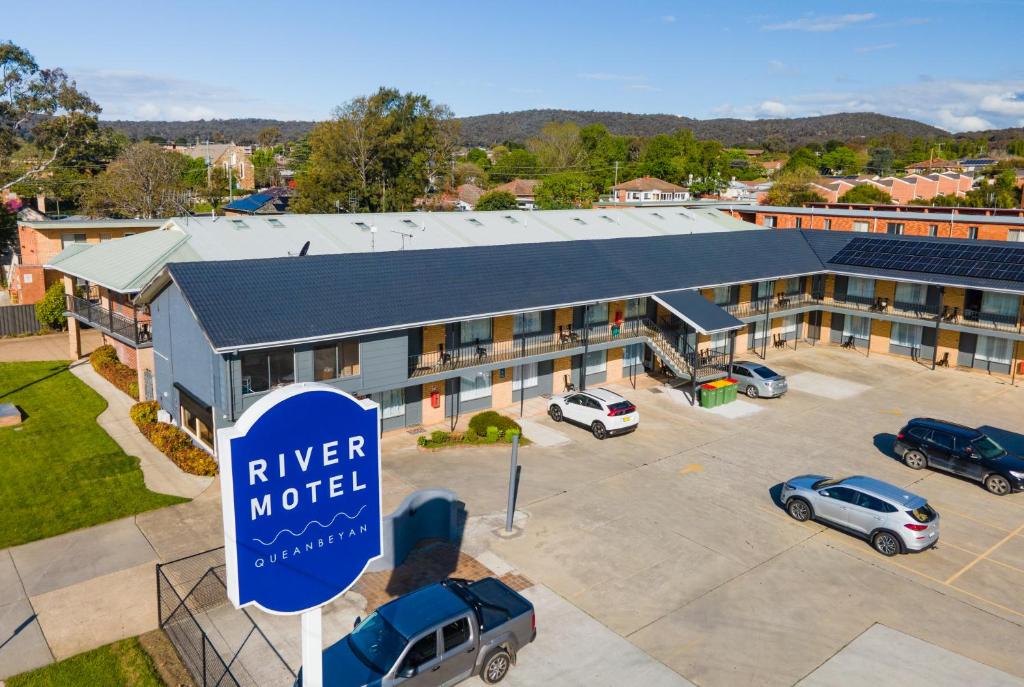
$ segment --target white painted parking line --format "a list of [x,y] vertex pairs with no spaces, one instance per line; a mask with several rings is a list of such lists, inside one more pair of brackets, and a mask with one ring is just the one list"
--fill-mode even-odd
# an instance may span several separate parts
[[567,444],[571,441],[569,436],[561,432],[536,421],[525,419],[518,420],[524,435],[532,442],[543,447],[551,447]]
[[835,400],[847,399],[860,394],[872,388],[866,385],[839,378],[812,372],[802,372],[787,378],[789,389]]
[[738,400],[714,408],[706,409],[700,409],[705,412],[731,419],[736,419],[750,416],[762,411],[763,407],[759,404],[740,400]]

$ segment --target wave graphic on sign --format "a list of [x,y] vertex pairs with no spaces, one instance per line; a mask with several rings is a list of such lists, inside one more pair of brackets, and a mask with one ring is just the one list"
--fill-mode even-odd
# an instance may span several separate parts
[[322,523],[317,520],[313,520],[306,524],[304,528],[299,532],[295,532],[289,529],[283,529],[276,534],[274,538],[267,542],[254,537],[253,540],[265,546],[273,545],[282,534],[287,533],[297,537],[301,536],[308,530],[311,525],[315,524],[325,529],[333,525],[340,516],[345,516],[348,520],[353,520],[358,517],[366,507],[365,503],[354,515],[350,515],[344,512],[339,512],[326,524]]

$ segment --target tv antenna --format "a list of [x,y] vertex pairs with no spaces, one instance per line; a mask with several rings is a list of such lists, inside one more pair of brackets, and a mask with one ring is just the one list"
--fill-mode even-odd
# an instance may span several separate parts
[[391,232],[397,234],[401,237],[402,244],[401,245],[401,249],[404,250],[405,246],[405,241],[407,238],[411,241],[414,237],[414,234],[392,229]]

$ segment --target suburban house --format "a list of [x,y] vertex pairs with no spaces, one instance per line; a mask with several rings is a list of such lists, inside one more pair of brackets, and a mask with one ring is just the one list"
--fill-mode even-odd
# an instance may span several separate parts
[[829,181],[825,180],[810,184],[810,188],[823,198],[828,203],[836,203],[848,191],[858,185],[867,184],[875,187],[889,194],[895,204],[905,204],[913,200],[929,200],[939,195],[948,195],[963,197],[973,188],[974,178],[968,175],[950,172],[924,175],[920,174],[912,174],[902,177],[876,177],[842,178]]
[[771,161],[767,161],[760,163],[765,170],[767,175],[770,176],[779,171],[784,165],[786,161],[778,160]]
[[[364,252],[385,252],[501,244],[508,255],[513,256],[512,246],[525,242],[540,243],[590,237],[627,237],[744,230],[751,226],[713,209],[690,210],[679,208],[670,212],[573,210],[532,212],[514,211],[501,212],[345,214],[171,218],[161,223],[160,229],[118,241],[72,245],[47,261],[46,268],[64,280],[67,303],[70,359],[81,356],[80,323],[98,329],[115,348],[121,361],[137,370],[140,396],[153,400],[156,394],[151,312],[135,300],[140,289],[169,262],[258,259],[290,256]],[[292,293],[291,286],[279,284],[284,292]]]
[[959,164],[961,171],[971,173],[979,171],[996,164],[1000,161],[992,158],[966,158],[960,160]]
[[748,201],[758,203],[763,202],[772,186],[772,181],[744,181],[733,178],[726,187],[720,194],[721,200]]
[[536,208],[536,188],[540,184],[540,180],[532,179],[515,179],[511,181],[495,187],[490,191],[503,191],[508,192],[516,197],[518,210],[532,210]]
[[16,250],[11,270],[9,290],[13,301],[25,304],[34,303],[42,299],[47,287],[60,279],[60,275],[44,267],[49,261],[71,245],[89,245],[116,240],[153,230],[162,225],[165,220],[140,220],[67,218],[62,220],[46,220],[36,221],[19,219]]
[[222,167],[237,188],[252,190],[256,188],[254,167],[251,159],[252,147],[237,145],[233,143],[203,143],[190,146],[171,146],[170,149],[194,158],[200,158],[205,160],[207,165]]
[[650,202],[687,201],[691,199],[689,189],[654,177],[644,176],[613,186],[611,197],[606,201],[612,203],[618,203],[641,204]]
[[429,211],[472,211],[480,197],[485,193],[483,189],[471,183],[460,184],[454,191],[445,191],[436,195],[420,197],[415,199],[414,206]]
[[922,161],[907,165],[905,169],[907,173],[917,173],[922,174],[964,171],[960,163],[954,160],[946,160],[941,158]]
[[232,201],[223,207],[224,214],[230,216],[253,215],[267,215],[282,214],[286,212],[290,201],[290,193],[288,189],[281,187],[274,187]]
[[[295,382],[319,381],[380,402],[383,430],[451,422],[481,409],[507,407],[525,398],[593,386],[653,370],[695,384],[727,376],[736,354],[770,357],[769,348],[834,344],[857,356],[882,354],[907,358],[926,366],[980,371],[1014,383],[1022,365],[1021,296],[1024,292],[1024,245],[822,231],[769,231],[753,229],[611,237],[578,233],[569,240],[532,241],[533,231],[508,244],[325,254],[253,260],[170,261],[141,288],[137,302],[152,312],[157,397],[167,418],[191,431],[197,442],[216,452],[216,429],[230,425],[269,390]],[[577,217],[597,228],[609,222],[593,211]],[[515,218],[538,224],[536,213]],[[647,216],[645,224],[669,223]]]
[[1024,240],[1024,209],[958,208],[905,205],[880,205],[837,203],[818,203],[800,207],[735,205],[721,206],[720,210],[738,219],[768,227],[782,229],[812,229],[866,233],[885,233],[899,235],[1020,242]]

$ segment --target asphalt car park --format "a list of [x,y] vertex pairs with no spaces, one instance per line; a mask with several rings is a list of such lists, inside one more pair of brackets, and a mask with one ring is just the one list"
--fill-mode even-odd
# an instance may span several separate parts
[[[910,469],[891,452],[896,433],[913,417],[937,417],[983,428],[1009,450],[1024,450],[1024,390],[975,373],[927,367],[910,361],[834,348],[802,349],[796,352],[769,352],[766,364],[787,377],[790,391],[780,399],[745,399],[711,410],[689,407],[683,394],[642,378],[635,389],[624,383],[608,386],[635,403],[644,420],[635,433],[602,441],[547,419],[543,402],[528,407],[529,421],[570,439],[555,445],[534,444],[520,451],[521,477],[518,502],[524,523],[516,536],[491,539],[490,552],[686,679],[700,686],[815,684],[813,674],[836,664],[848,645],[879,652],[881,685],[925,673],[914,661],[973,660],[1024,686],[1024,529],[1024,494],[994,496],[976,483],[945,473]],[[867,542],[818,522],[796,522],[777,503],[783,480],[799,474],[870,475],[925,497],[942,518],[940,544],[919,554],[882,557]],[[446,486],[463,498],[471,516],[502,511],[507,487],[508,455],[504,448],[419,453],[404,436],[386,442],[385,468],[394,478],[415,487]],[[531,652],[549,662],[543,631],[520,659],[519,677],[527,675]],[[868,642],[879,625],[905,640]],[[935,651],[899,650],[920,644]]]

